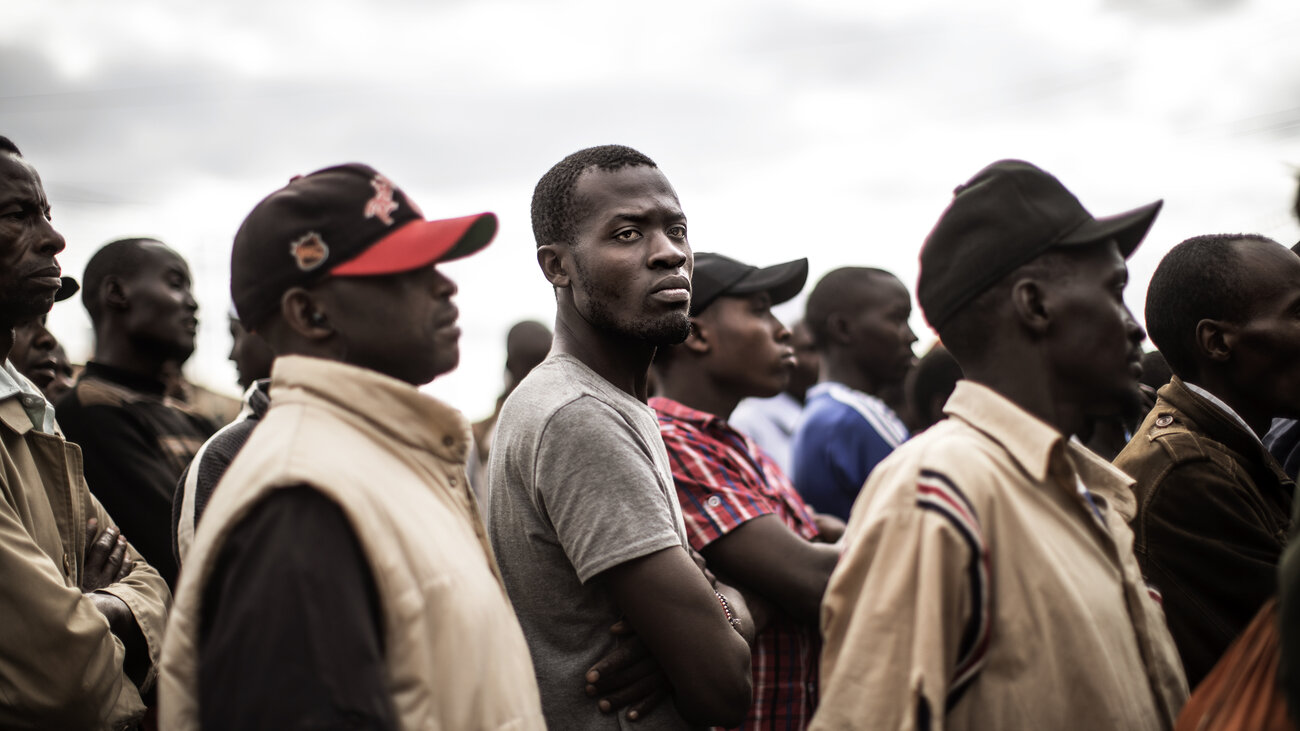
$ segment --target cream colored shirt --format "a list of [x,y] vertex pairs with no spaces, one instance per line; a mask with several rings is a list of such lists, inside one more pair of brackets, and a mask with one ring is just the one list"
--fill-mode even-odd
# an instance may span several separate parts
[[1108,463],[985,386],[962,380],[944,410],[951,417],[899,448],[872,473],[854,507],[845,537],[846,552],[833,574],[822,607],[823,650],[821,702],[812,729],[1170,729],[1187,697],[1187,684],[1156,595],[1144,584],[1132,550],[1132,535],[1126,523],[1133,514],[1132,481]]

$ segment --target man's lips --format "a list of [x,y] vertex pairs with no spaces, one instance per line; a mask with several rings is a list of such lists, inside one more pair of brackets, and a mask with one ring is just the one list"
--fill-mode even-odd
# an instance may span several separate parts
[[659,282],[650,294],[657,299],[668,302],[685,302],[689,301],[691,290],[690,280],[681,276],[670,276]]
[[30,273],[27,278],[43,286],[50,287],[56,290],[62,287],[61,270],[58,266],[51,266]]

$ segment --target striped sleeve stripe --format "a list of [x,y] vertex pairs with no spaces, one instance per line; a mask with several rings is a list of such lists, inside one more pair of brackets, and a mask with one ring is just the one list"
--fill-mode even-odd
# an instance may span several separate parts
[[963,538],[970,549],[971,557],[968,572],[971,595],[972,612],[962,635],[946,701],[947,708],[952,709],[982,668],[986,657],[990,634],[989,579],[989,557],[976,512],[968,499],[947,476],[932,470],[922,470],[917,487],[917,505],[946,519]]

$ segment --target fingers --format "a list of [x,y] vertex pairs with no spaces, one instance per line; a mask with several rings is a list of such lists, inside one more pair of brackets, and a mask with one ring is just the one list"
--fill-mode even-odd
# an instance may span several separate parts
[[650,658],[649,653],[642,642],[633,634],[617,644],[609,653],[600,658],[587,672],[585,676],[586,681],[601,690],[623,684],[627,669],[641,661]]
[[88,548],[84,567],[85,573],[99,573],[104,571],[107,560],[116,546],[120,531],[115,527],[109,527],[102,532],[98,538]]
[[113,581],[115,583],[122,581],[129,575],[134,565],[134,560],[126,556],[122,562],[121,567]]
[[643,678],[660,674],[660,669],[653,657],[643,656],[637,658],[629,657],[619,659],[623,662],[618,666],[598,675],[594,681],[589,673],[586,689],[588,695],[593,697],[598,696],[604,697],[626,687],[634,685]]
[[110,577],[114,577],[119,573],[121,565],[124,561],[127,542],[125,538],[119,534],[106,563],[104,573]]
[[638,679],[634,682],[613,692],[602,695],[597,703],[600,711],[606,713],[631,705],[637,710],[638,718],[659,702],[660,698],[654,697],[665,691],[668,685],[666,677],[657,672]]
[[86,525],[86,533],[85,540],[83,545],[89,547],[95,539],[95,536],[98,529],[98,524],[97,519],[92,517],[87,520]]
[[639,720],[649,713],[667,697],[670,690],[670,686],[666,678],[663,678],[659,688],[644,699],[639,702],[633,703],[626,713],[629,720],[634,721]]

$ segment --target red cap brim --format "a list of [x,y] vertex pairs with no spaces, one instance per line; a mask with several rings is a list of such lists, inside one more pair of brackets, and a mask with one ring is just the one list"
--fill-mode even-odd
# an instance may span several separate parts
[[330,272],[336,276],[371,276],[406,272],[439,262],[453,260],[473,254],[491,242],[497,230],[497,217],[489,212],[470,216],[432,221],[417,220],[407,223],[369,247],[358,256],[333,268]]

